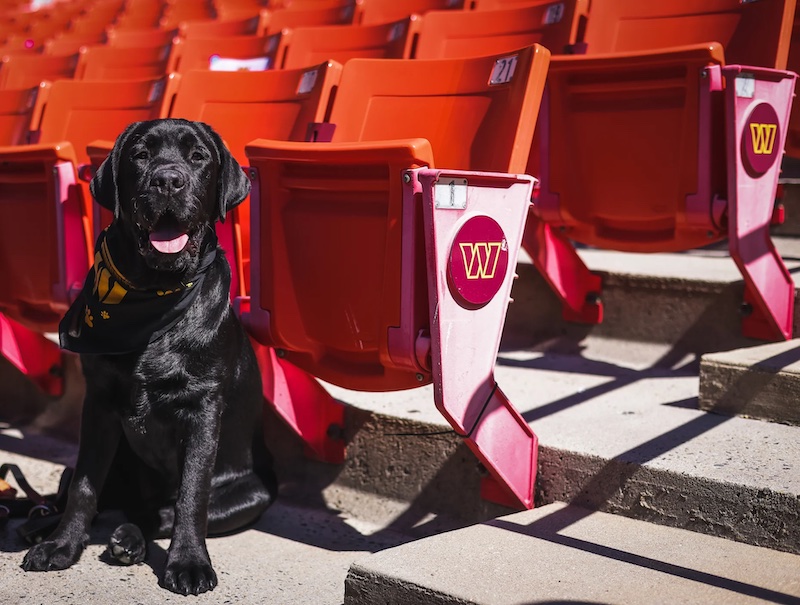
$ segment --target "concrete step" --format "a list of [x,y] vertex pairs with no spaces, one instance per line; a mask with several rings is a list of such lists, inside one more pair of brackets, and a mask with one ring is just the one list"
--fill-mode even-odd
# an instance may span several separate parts
[[[192,603],[259,605],[341,605],[345,575],[352,562],[368,553],[403,543],[410,538],[397,532],[330,509],[320,499],[303,504],[284,499],[272,506],[256,525],[241,533],[208,539],[207,546],[220,583],[214,591],[193,598]],[[186,597],[159,588],[158,581],[163,573],[169,541],[159,540],[150,545],[147,562],[127,568],[107,563],[103,554],[109,535],[122,519],[102,514],[94,524],[90,543],[77,564],[62,572],[28,573],[19,568],[27,547],[16,535],[15,528],[21,521],[13,519],[0,532],[0,603],[26,605],[66,603],[85,605],[186,603]],[[3,429],[0,433],[0,463],[12,462],[18,464],[33,487],[43,494],[55,490],[64,463],[73,464],[76,451],[74,444]]]
[[395,547],[355,561],[347,574],[344,605],[517,605],[539,603],[591,603],[609,605],[672,603],[707,605],[729,605],[767,603],[800,604],[800,556],[778,552],[565,505],[554,504],[528,511]]
[[800,426],[800,340],[796,339],[788,342],[774,343],[703,355],[701,362],[699,402],[701,409],[729,415],[737,415]]
[[[622,341],[663,345],[665,355],[695,355],[756,345],[763,342],[741,336],[741,309],[744,287],[741,275],[723,244],[714,248],[674,254],[639,254],[580,248],[579,254],[590,269],[603,275],[604,322],[593,327],[562,321],[560,304],[524,253],[518,265],[518,276],[512,291],[514,302],[509,308],[504,336],[504,346],[514,349],[548,346],[552,350],[571,352],[580,350],[593,341]],[[800,239],[780,237],[774,240],[797,284],[800,270]],[[795,305],[795,336],[800,335],[800,306]]]
[[[588,348],[580,356],[532,351],[503,351],[498,361],[494,378],[540,438],[537,506],[558,501],[789,552],[800,553],[800,427],[707,413],[698,409],[698,367],[693,357],[674,359],[671,365],[652,364],[652,358],[664,359],[644,345],[618,344],[636,350],[637,364],[619,362],[620,355],[602,357],[610,351]],[[326,385],[333,396],[349,405],[345,435],[348,443],[347,461],[340,467],[303,460],[301,446],[276,422],[269,431],[283,477],[296,490],[326,491],[336,486],[410,503],[392,523],[404,532],[426,524],[432,514],[445,514],[470,523],[492,518],[509,510],[479,499],[480,469],[473,455],[452,431],[434,407],[431,387],[396,393],[359,393]]]

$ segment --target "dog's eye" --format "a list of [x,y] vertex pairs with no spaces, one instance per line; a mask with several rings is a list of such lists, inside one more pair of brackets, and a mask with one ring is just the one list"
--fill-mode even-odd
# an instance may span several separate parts
[[133,154],[133,159],[138,160],[144,160],[148,159],[149,155],[148,151],[144,150],[141,150]]
[[191,160],[197,162],[202,161],[205,159],[205,155],[198,151],[194,151],[191,156]]

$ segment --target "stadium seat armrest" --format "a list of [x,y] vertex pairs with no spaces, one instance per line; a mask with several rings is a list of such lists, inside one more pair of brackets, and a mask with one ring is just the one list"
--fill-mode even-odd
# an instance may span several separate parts
[[113,147],[114,143],[113,141],[103,140],[95,140],[88,144],[86,149],[92,165],[95,169],[98,168],[110,153]]
[[52,144],[39,144],[15,146],[6,146],[0,147],[0,161],[9,162],[24,162],[41,161],[50,162],[67,161],[75,165],[77,164],[76,154],[71,143],[67,142],[60,142]]

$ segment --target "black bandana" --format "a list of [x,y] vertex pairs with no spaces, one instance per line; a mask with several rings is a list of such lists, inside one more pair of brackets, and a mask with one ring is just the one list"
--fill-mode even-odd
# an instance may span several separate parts
[[122,354],[142,349],[159,338],[176,324],[194,300],[202,285],[206,270],[216,257],[216,244],[202,257],[196,275],[181,282],[169,290],[154,290],[138,289],[125,278],[114,264],[113,256],[119,253],[119,244],[112,229],[105,229],[96,242],[94,266],[88,273],[82,290],[61,321],[59,327],[60,344],[62,348],[79,353],[102,354]]

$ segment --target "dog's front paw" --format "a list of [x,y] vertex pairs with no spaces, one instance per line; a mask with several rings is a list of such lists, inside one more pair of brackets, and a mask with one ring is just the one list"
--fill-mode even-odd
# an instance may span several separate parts
[[110,538],[107,550],[112,559],[123,565],[131,565],[140,563],[145,559],[146,553],[146,542],[140,529],[135,524],[127,523],[119,526],[113,533]]
[[191,594],[195,595],[215,589],[217,582],[217,578],[209,560],[202,557],[192,557],[184,555],[180,557],[170,556],[167,563],[162,586],[173,592],[185,595]]
[[26,571],[49,571],[66,569],[78,561],[82,551],[82,546],[71,543],[61,543],[54,541],[46,541],[32,547],[25,556],[21,567]]

